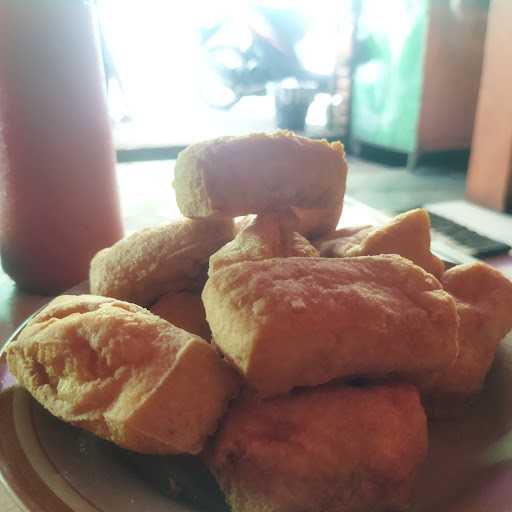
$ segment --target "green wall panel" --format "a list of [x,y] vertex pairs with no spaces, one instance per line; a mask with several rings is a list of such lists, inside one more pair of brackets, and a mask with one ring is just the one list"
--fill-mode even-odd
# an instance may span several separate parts
[[417,126],[420,112],[423,77],[423,61],[428,20],[428,0],[364,0],[358,30],[358,38],[364,40],[364,46],[368,60],[356,69],[353,82],[352,125],[352,135],[357,140],[408,153],[416,150],[417,138]]

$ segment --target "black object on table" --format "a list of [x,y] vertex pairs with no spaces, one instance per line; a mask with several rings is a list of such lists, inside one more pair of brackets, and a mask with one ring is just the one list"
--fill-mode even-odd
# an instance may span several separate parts
[[456,246],[457,250],[467,255],[480,259],[507,254],[511,251],[511,247],[505,243],[490,238],[474,231],[452,220],[429,211],[430,220],[434,239],[436,233],[440,233],[443,237],[448,238],[451,243]]

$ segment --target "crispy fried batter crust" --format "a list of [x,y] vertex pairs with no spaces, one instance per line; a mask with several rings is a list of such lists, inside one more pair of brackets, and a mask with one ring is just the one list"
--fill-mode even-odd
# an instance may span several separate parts
[[457,315],[454,301],[435,278],[407,260],[395,255],[335,259],[313,258],[278,258],[254,262],[237,263],[216,272],[208,280],[202,295],[208,320],[215,342],[227,357],[245,376],[252,387],[267,396],[284,393],[296,386],[313,386],[335,378],[357,375],[381,376],[392,372],[411,379],[420,373],[442,369],[452,363],[457,353]]
[[442,283],[446,291],[454,297],[460,319],[459,336],[459,355],[452,365],[440,372],[436,373],[433,379],[428,379],[423,386],[430,415],[437,417],[451,416],[464,410],[461,406],[481,390],[485,378],[491,366],[499,343],[512,328],[512,282],[497,270],[482,262],[455,266],[442,276]]
[[393,218],[385,225],[373,228],[365,227],[358,229],[341,230],[323,239],[318,240],[315,245],[319,250],[321,256],[334,257],[344,257],[386,254],[397,254],[409,259],[428,272],[439,278],[444,271],[444,263],[430,251],[430,220],[426,209],[416,209],[404,213]]
[[224,413],[227,403],[237,390],[238,379],[207,342],[174,326],[136,305],[101,297],[84,295],[59,297],[33,319],[7,351],[7,359],[10,370],[27,390],[55,416],[92,432],[125,448],[146,453],[198,453]]
[[292,208],[293,212],[299,217],[300,223],[297,231],[302,235],[309,240],[328,235],[335,231],[340,219],[344,202],[342,197],[337,206],[329,208],[312,209]]
[[427,454],[427,428],[425,415],[416,390],[413,386],[403,384],[361,388],[326,386],[262,402],[243,400],[235,404],[229,411],[207,454],[206,460],[224,491],[233,512],[381,512],[405,510],[410,503],[412,487],[416,471]]
[[[313,240],[313,244],[319,251],[320,256],[331,258],[337,257],[341,258],[350,256],[351,251],[359,252],[361,244],[375,227],[370,225],[364,225],[362,226],[343,228],[339,229],[327,236]],[[355,257],[362,254],[354,254]]]
[[318,251],[311,245],[309,241],[296,231],[300,223],[299,218],[293,213],[289,211],[278,213],[258,215],[249,220],[235,238],[210,257],[209,274],[231,264],[243,261],[254,261],[278,257],[302,256],[307,257],[319,256]]
[[183,215],[190,217],[205,217],[215,215],[236,216],[251,213],[262,213],[282,210],[291,207],[314,209],[325,209],[338,208],[344,196],[347,169],[343,146],[340,142],[314,141],[283,130],[272,134],[258,133],[236,137],[223,137],[191,145],[179,154],[175,168],[174,186],[178,205]]
[[197,220],[183,219],[167,225],[142,230],[118,242],[113,246],[99,252],[92,260],[90,271],[90,285],[91,293],[116,298],[144,306],[149,306],[167,292],[201,288],[204,283],[210,255],[234,237],[234,227],[232,219],[207,219]]
[[170,292],[160,298],[150,309],[152,313],[166,320],[176,326],[186,331],[201,337],[206,340],[211,340],[211,332],[207,322],[204,307],[201,298],[201,291],[184,291],[180,292]]

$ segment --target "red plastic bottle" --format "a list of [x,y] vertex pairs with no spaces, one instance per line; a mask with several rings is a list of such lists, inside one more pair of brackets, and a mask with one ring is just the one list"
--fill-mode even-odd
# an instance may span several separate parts
[[50,294],[59,292],[87,278],[90,259],[101,248],[109,246],[123,236],[115,176],[115,161],[93,5],[83,0],[1,0],[0,5],[0,248],[3,268],[21,288],[36,292]]

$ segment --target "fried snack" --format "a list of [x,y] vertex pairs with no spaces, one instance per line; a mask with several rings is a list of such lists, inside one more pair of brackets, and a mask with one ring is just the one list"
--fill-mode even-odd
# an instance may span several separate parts
[[426,457],[428,441],[426,419],[417,390],[411,385],[401,384],[365,388],[325,386],[266,401],[238,401],[229,411],[206,456],[206,461],[227,497],[232,512],[381,512],[406,510],[411,501],[412,488],[417,469]]
[[486,376],[492,364],[498,344],[512,328],[512,282],[496,270],[484,263],[478,262],[454,267],[446,272],[442,278],[443,286],[455,299],[460,322],[459,331],[459,355],[451,366],[438,373],[424,385],[425,402],[431,416],[440,417],[455,416],[463,412],[474,396],[481,390]]
[[[312,209],[292,208],[286,211],[293,213],[297,220],[297,224],[294,228],[294,230],[308,240],[314,240],[323,236],[326,237],[333,234],[336,228],[340,218],[343,206],[343,197],[335,208]],[[236,231],[238,232],[251,223],[256,216],[255,214],[250,214],[236,219]]]
[[251,262],[235,263],[212,274],[205,286],[202,297],[214,341],[230,362],[238,368],[252,387],[264,397],[287,392],[297,386],[314,386],[336,378],[352,376],[380,376],[393,373],[414,381],[416,375],[442,369],[452,363],[457,353],[457,315],[454,301],[435,278],[408,260],[396,255],[386,255],[339,259],[313,258],[280,258]]
[[90,293],[116,298],[148,307],[167,292],[201,289],[206,278],[209,256],[234,237],[234,227],[232,219],[205,219],[197,220],[183,219],[166,225],[142,230],[118,242],[111,247],[100,251],[92,260],[90,270]]
[[343,196],[338,205],[332,208],[316,209],[310,209],[292,208],[292,211],[298,216],[300,223],[297,231],[306,238],[310,240],[329,235],[335,231],[341,215],[343,207]]
[[179,154],[175,168],[174,186],[178,205],[184,216],[191,217],[207,217],[217,215],[234,217],[251,213],[263,213],[283,210],[292,207],[312,209],[329,209],[338,207],[344,196],[347,170],[343,146],[340,142],[316,141],[295,135],[291,132],[281,131],[272,134],[258,133],[235,137],[223,137],[191,145]]
[[318,250],[321,257],[334,258],[340,258],[350,256],[352,251],[356,253],[355,256],[361,255],[358,253],[362,244],[375,227],[370,225],[364,225],[345,228],[341,228],[335,231],[328,236],[311,241]]
[[200,338],[178,328],[133,304],[102,297],[83,295],[59,297],[33,319],[6,351],[9,369],[30,393],[55,416],[131,450],[144,453],[198,453],[224,413],[227,403],[237,392],[238,378],[222,360],[211,345]]
[[166,320],[176,326],[186,331],[201,337],[206,340],[211,340],[211,332],[207,322],[204,307],[201,298],[201,291],[183,291],[181,292],[170,292],[160,298],[150,309],[152,313]]
[[360,228],[338,231],[326,238],[317,240],[314,244],[319,250],[321,256],[328,257],[348,257],[368,255],[391,254],[397,254],[409,259],[428,272],[439,278],[444,271],[444,265],[442,261],[430,252],[430,221],[428,213],[425,209],[416,209],[404,213],[393,218],[385,225],[373,228],[368,226]]
[[303,236],[296,232],[300,222],[297,216],[290,211],[257,215],[248,220],[235,238],[210,257],[209,268],[209,275],[226,266],[243,261],[255,261],[269,258],[298,256],[311,257],[319,255],[317,250]]

